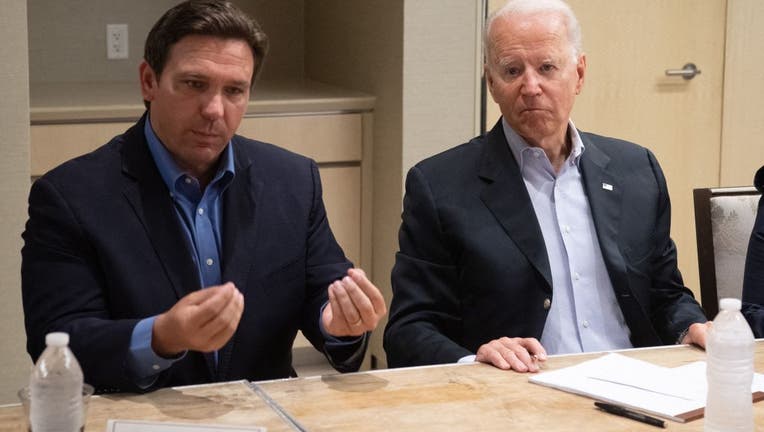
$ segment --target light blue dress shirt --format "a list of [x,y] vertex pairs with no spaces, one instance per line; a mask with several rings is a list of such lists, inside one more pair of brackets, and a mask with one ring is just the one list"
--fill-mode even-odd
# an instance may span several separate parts
[[[221,155],[218,170],[209,185],[202,192],[198,180],[182,171],[158,138],[151,127],[150,119],[147,115],[144,130],[150,151],[162,178],[169,190],[175,204],[176,213],[193,250],[192,258],[197,267],[202,288],[222,284],[220,260],[222,221],[222,195],[235,177],[233,145],[229,142]],[[185,353],[176,358],[168,359],[158,356],[151,347],[153,325],[156,315],[139,321],[132,332],[127,364],[139,387],[148,388],[156,379],[158,374],[183,357]],[[366,335],[339,339],[326,333],[319,318],[319,326],[328,348],[337,347],[359,343]],[[363,348],[364,344],[360,344],[358,350],[346,361],[351,362],[364,352]]]
[[[202,191],[198,180],[182,171],[155,134],[147,117],[144,129],[150,151],[162,178],[169,190],[174,203],[176,212],[193,252],[192,258],[197,268],[199,278],[202,288],[221,284],[220,252],[221,248],[222,204],[222,194],[233,180],[235,173],[232,145],[228,144],[222,154],[217,172],[207,187]],[[172,359],[166,359],[157,355],[151,347],[154,316],[140,321],[133,330],[128,359],[128,367],[136,378],[139,386],[147,387],[152,384],[158,374],[184,356]]]
[[588,200],[583,185],[579,164],[581,156],[585,150],[579,134],[571,120],[568,127],[572,148],[559,173],[555,173],[551,163],[542,149],[530,146],[502,119],[505,135],[511,151],[520,169],[543,235],[552,274],[553,298],[540,342],[549,354],[556,354],[612,350],[632,347],[629,331],[618,303],[603,259]]

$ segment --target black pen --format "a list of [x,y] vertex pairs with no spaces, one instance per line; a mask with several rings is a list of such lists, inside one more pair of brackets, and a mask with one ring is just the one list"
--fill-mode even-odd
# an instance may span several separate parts
[[635,420],[658,427],[665,428],[665,422],[657,418],[646,415],[617,405],[601,402],[594,402],[595,406],[606,412]]

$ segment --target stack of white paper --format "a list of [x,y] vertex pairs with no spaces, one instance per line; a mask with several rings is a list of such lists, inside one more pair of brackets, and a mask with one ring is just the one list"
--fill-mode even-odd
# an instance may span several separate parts
[[[683,422],[702,417],[706,401],[706,363],[701,361],[673,368],[663,367],[615,353],[611,353],[590,361],[583,362],[577,365],[553,371],[545,372],[529,377],[531,382],[586,396],[677,421]],[[752,388],[753,397],[757,400],[764,398],[764,375],[755,373]]]

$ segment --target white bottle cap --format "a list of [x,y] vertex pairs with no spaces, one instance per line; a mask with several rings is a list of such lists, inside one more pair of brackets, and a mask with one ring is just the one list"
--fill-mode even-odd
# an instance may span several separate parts
[[45,340],[47,346],[62,347],[68,345],[69,341],[69,334],[64,332],[54,332],[52,333],[48,333]]
[[728,310],[741,311],[741,300],[736,298],[722,298],[719,303],[720,307],[720,310]]

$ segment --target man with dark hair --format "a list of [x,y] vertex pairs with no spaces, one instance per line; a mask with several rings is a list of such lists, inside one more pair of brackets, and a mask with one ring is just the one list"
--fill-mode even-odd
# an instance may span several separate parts
[[313,161],[268,144],[234,135],[248,104],[250,89],[266,55],[267,39],[256,23],[227,1],[189,1],[170,9],[152,29],[146,43],[146,57],[140,66],[141,91],[148,110],[136,125],[93,152],[62,164],[35,182],[29,196],[29,218],[23,237],[22,285],[28,351],[35,361],[44,348],[44,334],[57,330],[70,333],[72,349],[82,365],[85,379],[101,392],[150,390],[158,387],[240,379],[258,380],[292,376],[291,345],[299,329],[338,371],[357,371],[365,351],[368,333],[386,312],[382,295],[359,268],[354,270],[331,233],[323,203],[318,169]]

